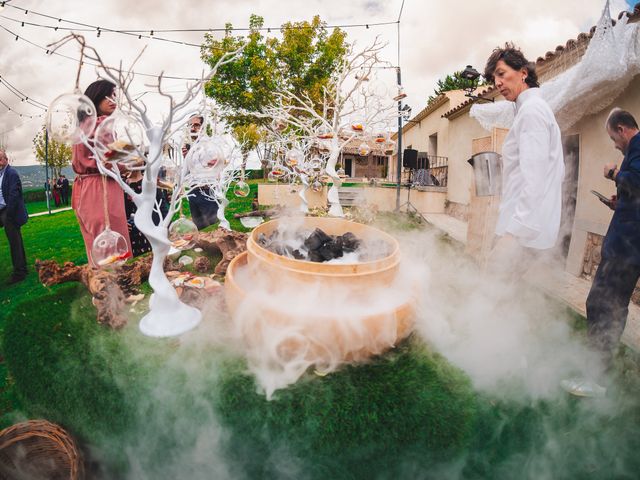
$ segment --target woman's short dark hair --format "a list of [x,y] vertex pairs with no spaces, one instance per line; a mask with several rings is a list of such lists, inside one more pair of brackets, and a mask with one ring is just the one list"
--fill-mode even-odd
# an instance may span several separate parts
[[104,98],[112,96],[116,88],[115,84],[108,80],[97,80],[88,86],[84,93],[92,101],[99,116],[99,104]]
[[510,67],[515,70],[520,70],[524,67],[527,71],[527,76],[524,80],[529,87],[539,87],[538,79],[535,69],[535,63],[529,62],[519,48],[515,47],[512,43],[506,43],[504,48],[498,47],[494,49],[486,64],[484,74],[485,79],[490,83],[494,83],[494,73],[498,61],[502,60]]

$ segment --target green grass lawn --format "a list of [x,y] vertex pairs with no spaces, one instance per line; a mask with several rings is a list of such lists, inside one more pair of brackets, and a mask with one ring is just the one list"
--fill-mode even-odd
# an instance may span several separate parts
[[[135,315],[125,329],[115,332],[97,324],[90,296],[84,287],[73,283],[44,289],[32,267],[25,282],[9,287],[4,285],[12,270],[4,233],[0,235],[0,334],[3,340],[0,368],[0,428],[24,418],[46,418],[67,427],[83,446],[90,445],[103,468],[102,478],[168,479],[253,478],[322,479],[497,479],[524,478],[585,479],[636,478],[640,467],[640,378],[630,374],[604,403],[578,400],[565,395],[548,400],[516,400],[474,391],[468,377],[413,336],[395,349],[364,364],[345,367],[323,378],[309,371],[297,384],[278,392],[270,402],[259,391],[244,359],[224,342],[205,341],[217,326],[206,323],[180,340],[150,339],[139,334]],[[86,263],[84,247],[73,211],[32,218],[22,230],[30,265],[38,258]],[[380,224],[390,229],[423,228],[418,218],[394,214],[380,215]],[[248,210],[257,185],[251,181],[252,194],[244,200],[231,196],[227,214],[233,228],[241,229],[231,214]]]

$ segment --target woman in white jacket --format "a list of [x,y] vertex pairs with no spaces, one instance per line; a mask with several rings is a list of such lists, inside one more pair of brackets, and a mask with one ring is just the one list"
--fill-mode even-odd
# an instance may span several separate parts
[[499,238],[492,253],[492,262],[502,263],[500,270],[514,266],[512,262],[518,262],[536,256],[539,251],[555,247],[559,232],[562,204],[562,184],[564,177],[564,164],[560,130],[552,110],[541,96],[534,64],[528,61],[519,49],[508,43],[504,47],[495,49],[487,61],[484,77],[495,86],[507,101],[513,102],[516,112],[513,124],[504,142],[502,151],[503,165],[503,187],[496,232]]

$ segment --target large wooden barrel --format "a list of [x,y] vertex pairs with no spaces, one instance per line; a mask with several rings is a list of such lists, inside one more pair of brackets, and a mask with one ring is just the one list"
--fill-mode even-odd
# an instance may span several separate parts
[[[228,307],[246,342],[252,347],[270,341],[270,337],[288,329],[296,333],[278,346],[284,357],[302,356],[328,363],[358,360],[380,353],[393,346],[411,332],[413,325],[413,305],[411,292],[406,290],[390,296],[400,271],[400,249],[397,241],[386,233],[369,226],[334,218],[304,217],[296,227],[305,230],[320,228],[328,234],[340,235],[350,231],[361,240],[386,243],[384,256],[367,262],[340,264],[323,263],[297,260],[274,253],[261,246],[258,241],[260,234],[270,235],[278,226],[278,220],[265,223],[253,231],[247,243],[247,251],[233,260],[228,268],[225,281],[225,293]],[[294,306],[297,299],[309,293],[306,304]],[[389,302],[379,302],[380,293],[388,294]]]

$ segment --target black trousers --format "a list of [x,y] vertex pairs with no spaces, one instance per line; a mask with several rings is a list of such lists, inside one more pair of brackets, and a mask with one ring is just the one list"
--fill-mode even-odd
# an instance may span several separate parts
[[5,209],[0,210],[0,224],[4,226],[5,233],[7,237],[10,249],[13,267],[13,275],[16,276],[22,277],[26,276],[27,268],[26,257],[21,232],[21,227],[17,225],[10,219],[8,219],[7,210]]
[[613,355],[625,327],[628,313],[628,309],[632,294],[640,276],[640,265],[631,265],[624,257],[603,258],[597,270],[586,302],[588,330],[590,344],[602,353],[607,366],[610,366]]
[[199,230],[203,229],[218,222],[217,214],[218,210],[218,204],[213,200],[208,199],[200,188],[196,188],[188,195],[191,215],[193,221]]

